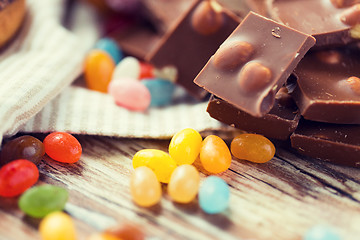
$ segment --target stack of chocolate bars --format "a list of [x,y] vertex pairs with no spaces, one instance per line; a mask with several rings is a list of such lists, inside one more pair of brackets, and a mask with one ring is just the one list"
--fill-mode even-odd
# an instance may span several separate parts
[[172,19],[161,10],[161,4],[150,6],[162,1],[143,0],[156,17],[152,21],[161,26],[155,34],[158,38],[155,44],[141,57],[159,67],[175,67],[179,73],[177,83],[187,89],[189,93],[199,99],[204,99],[211,94],[207,110],[211,117],[229,125],[246,131],[258,133],[270,138],[291,141],[291,146],[302,154],[334,163],[351,166],[360,166],[360,4],[359,0],[225,0],[177,0],[172,2]]

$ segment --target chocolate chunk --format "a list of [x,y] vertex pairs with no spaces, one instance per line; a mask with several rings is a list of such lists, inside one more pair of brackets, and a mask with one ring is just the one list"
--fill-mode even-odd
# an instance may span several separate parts
[[331,162],[338,164],[356,167],[360,167],[360,125],[347,125],[323,123],[304,120],[301,120],[297,129],[290,137],[292,147],[296,149],[300,154]]
[[[299,108],[301,114],[305,119],[331,123],[354,124],[360,124],[360,55],[360,49],[339,48],[337,49],[314,51],[308,53],[298,65],[294,72],[298,79],[294,89],[291,94]],[[292,84],[290,80],[288,87]]]
[[269,6],[269,10],[271,17],[291,27],[303,32],[311,35],[316,38],[316,46],[343,45],[347,44],[355,40],[350,33],[351,29],[358,23],[359,23],[360,17],[359,13],[360,7],[356,5],[352,6],[354,4],[358,3],[358,0],[290,0],[271,0]]
[[295,105],[290,97],[286,93],[280,92],[278,93],[274,106],[269,113],[265,114],[265,116],[257,118],[245,113],[229,103],[215,96],[211,97],[208,104],[207,111],[210,115],[212,117],[224,123],[248,132],[258,133],[270,138],[284,140],[288,139],[291,133],[294,132],[299,122],[300,116]]
[[238,27],[234,31],[211,58],[196,78],[194,82],[206,90],[242,110],[256,117],[264,116],[273,107],[276,93],[284,83],[296,66],[306,53],[315,43],[315,39],[309,35],[302,33],[252,12],[250,12]]
[[200,99],[204,98],[207,94],[204,90],[193,83],[194,79],[208,60],[215,52],[221,44],[231,33],[239,23],[240,19],[230,11],[221,6],[214,1],[203,1],[197,0],[174,27],[163,37],[162,41],[153,52],[148,55],[146,59],[157,67],[161,68],[167,66],[173,66],[177,68],[178,72],[177,84],[182,85],[191,95]]

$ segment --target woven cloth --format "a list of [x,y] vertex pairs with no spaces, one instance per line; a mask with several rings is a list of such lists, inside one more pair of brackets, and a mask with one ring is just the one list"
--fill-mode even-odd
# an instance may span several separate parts
[[206,112],[206,103],[183,102],[162,108],[152,108],[143,113],[129,111],[116,105],[109,95],[89,90],[82,86],[71,84],[81,75],[83,62],[87,52],[99,37],[99,33],[94,12],[83,4],[77,7],[71,31],[60,25],[64,7],[64,0],[27,0],[27,13],[22,28],[14,41],[5,50],[0,53],[0,138],[10,136],[20,132],[40,132],[65,131],[77,134],[90,134],[121,137],[156,138],[167,138],[183,128],[191,127],[199,131],[208,130],[229,130],[211,117]]

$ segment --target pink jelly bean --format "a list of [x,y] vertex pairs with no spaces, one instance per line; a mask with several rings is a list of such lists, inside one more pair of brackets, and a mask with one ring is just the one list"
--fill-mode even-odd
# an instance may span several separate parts
[[140,81],[131,78],[127,79],[115,79],[111,81],[108,87],[108,91],[110,95],[114,98],[116,104],[130,110],[137,111],[142,111],[146,110],[149,106],[151,101],[151,95],[147,87],[139,82]]

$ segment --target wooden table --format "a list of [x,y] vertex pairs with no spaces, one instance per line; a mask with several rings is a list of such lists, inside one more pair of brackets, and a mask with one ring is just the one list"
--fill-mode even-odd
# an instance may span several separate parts
[[[79,162],[71,165],[58,163],[46,157],[39,166],[41,174],[39,184],[48,183],[64,187],[69,191],[70,197],[65,209],[75,220],[79,239],[84,239],[91,234],[118,223],[131,222],[141,225],[149,239],[250,239],[300,239],[309,228],[318,224],[326,224],[332,227],[345,239],[360,239],[360,169],[338,166],[316,160],[303,158],[289,151],[284,147],[277,147],[276,157],[266,164],[256,164],[233,159],[231,168],[222,174],[218,174],[231,186],[230,208],[222,214],[212,215],[205,214],[199,207],[197,200],[190,204],[183,205],[172,203],[166,193],[166,186],[163,186],[163,196],[160,204],[151,208],[142,208],[135,205],[130,198],[129,179],[133,170],[131,160],[136,151],[146,148],[155,148],[167,151],[168,140],[125,139],[91,136],[77,136],[83,147],[83,154]],[[39,220],[25,216],[18,208],[16,198],[10,199],[0,198],[0,240],[39,239],[38,228]],[[201,173],[202,180],[207,176]]]

